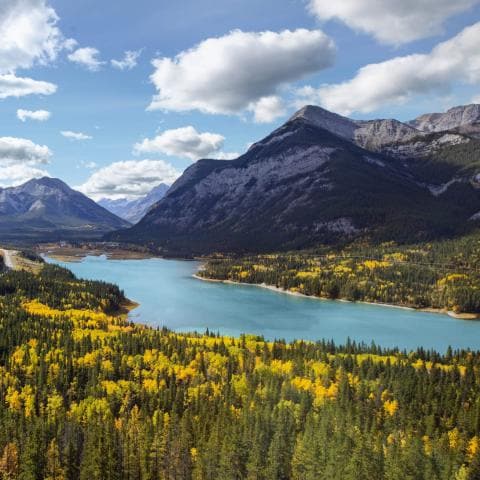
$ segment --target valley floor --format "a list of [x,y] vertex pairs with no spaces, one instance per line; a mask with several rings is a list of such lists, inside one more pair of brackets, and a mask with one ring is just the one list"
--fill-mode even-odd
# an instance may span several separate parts
[[51,243],[38,245],[36,250],[41,254],[47,255],[60,261],[69,262],[79,261],[86,256],[96,256],[105,255],[111,259],[120,260],[152,258],[153,254],[147,250],[137,246],[130,246],[107,242],[86,242],[78,244],[73,244],[65,242]]

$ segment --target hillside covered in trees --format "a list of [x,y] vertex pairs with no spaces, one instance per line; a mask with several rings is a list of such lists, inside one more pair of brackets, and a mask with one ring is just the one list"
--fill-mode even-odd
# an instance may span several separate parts
[[377,245],[359,242],[340,248],[325,247],[317,250],[239,257],[227,257],[219,256],[208,261],[199,273],[203,278],[272,285],[288,291],[326,298],[385,303],[420,308],[446,309],[456,312],[480,313],[480,233],[475,233],[458,239],[408,245],[400,245],[390,242]]
[[480,352],[449,351],[442,355],[421,350],[414,352],[385,351],[375,346],[359,346],[352,342],[340,348],[329,342],[268,342],[258,337],[229,338],[211,334],[179,333],[131,324],[119,312],[126,299],[117,287],[105,283],[77,280],[68,270],[46,265],[38,276],[25,272],[5,272],[0,278],[0,478],[12,480],[206,479],[296,480],[455,479],[480,479]]

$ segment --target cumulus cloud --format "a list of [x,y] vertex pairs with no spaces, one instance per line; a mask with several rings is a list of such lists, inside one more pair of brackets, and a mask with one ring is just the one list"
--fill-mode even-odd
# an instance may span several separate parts
[[478,104],[480,104],[480,95],[476,95],[478,96],[473,97],[471,103]]
[[48,171],[27,165],[23,164],[13,165],[5,166],[0,169],[0,187],[4,187],[15,186],[20,185],[33,178],[39,178],[47,176],[50,176]]
[[0,137],[0,186],[5,186],[18,185],[32,178],[36,178],[44,176],[48,176],[48,172],[38,166],[48,163],[52,153],[48,147],[44,145],[37,145],[28,139],[12,137]]
[[31,94],[41,94],[48,95],[56,92],[56,84],[15,76],[16,69],[27,69],[37,65],[44,65],[54,61],[62,50],[71,48],[75,40],[65,38],[57,25],[58,19],[54,9],[47,5],[46,0],[0,0],[0,99],[11,97],[18,97]]
[[180,128],[167,130],[151,139],[146,139],[134,145],[134,153],[138,154],[145,153],[160,153],[172,156],[176,156],[193,160],[210,156],[218,153],[223,146],[225,138],[222,135],[208,132],[200,133],[192,126],[188,126]]
[[98,71],[105,62],[102,61],[98,58],[100,54],[99,50],[95,48],[91,47],[82,47],[84,48],[79,48],[69,54],[67,58],[71,61],[85,68],[90,71]]
[[57,86],[54,84],[48,82],[35,80],[28,78],[18,77],[14,74],[5,74],[0,76],[0,99],[4,99],[10,97],[19,97],[32,94],[45,95],[49,95],[56,92]]
[[53,8],[47,5],[46,0],[0,0],[0,7],[0,55],[0,73],[11,73],[20,68],[25,69],[30,68],[36,64],[46,64],[54,60],[62,49],[69,46],[71,40],[66,40],[57,26],[58,18]]
[[38,110],[34,111],[22,109],[18,109],[17,112],[17,118],[23,122],[24,122],[28,119],[39,121],[45,121],[49,119],[51,115],[52,114],[48,111],[44,110]]
[[480,83],[480,21],[447,41],[440,43],[429,54],[415,54],[398,57],[379,63],[366,65],[359,70],[355,77],[342,83],[322,86],[317,89],[305,87],[297,91],[298,103],[318,103],[328,109],[347,115],[353,112],[370,112],[387,105],[404,103],[416,95],[439,92],[446,93],[456,82],[474,84]]
[[384,43],[398,45],[434,35],[442,32],[443,23],[447,18],[465,11],[480,1],[476,0],[383,0],[379,1],[363,0],[343,0],[339,1],[323,0],[309,0],[309,9],[318,19],[324,21],[333,19],[341,21],[353,29],[373,35],[378,40]]
[[284,116],[286,113],[285,107],[281,98],[277,96],[270,96],[266,97],[263,97],[259,100],[250,106],[249,108],[254,114],[254,121],[258,123],[268,123],[272,122],[278,118]]
[[182,52],[173,58],[164,57],[153,60],[154,72],[151,76],[151,80],[158,91],[148,108],[152,110],[160,109],[176,111],[198,110],[205,113],[218,114],[237,114],[249,109],[255,111],[255,107],[263,98],[276,95],[281,87],[332,65],[335,54],[334,42],[320,30],[297,29],[278,32],[267,31],[258,33],[236,30],[222,37],[207,39],[190,49]]
[[19,163],[32,164],[44,164],[48,163],[52,153],[46,145],[39,145],[34,143],[29,139],[13,137],[0,137],[0,164],[3,165]]
[[134,51],[125,51],[123,59],[119,60],[111,59],[111,65],[115,68],[122,70],[130,70],[134,68],[137,64],[138,59],[141,54],[141,50]]
[[61,135],[69,139],[74,140],[89,140],[93,138],[93,137],[88,135],[81,132],[77,132],[66,130],[68,131],[60,131]]
[[117,199],[118,198],[136,198],[144,195],[149,192],[152,188],[162,183],[171,184],[181,175],[172,165],[161,160],[150,160],[146,159],[137,161],[132,160],[126,161],[115,162],[94,172],[86,182],[75,188],[96,200],[103,198]]

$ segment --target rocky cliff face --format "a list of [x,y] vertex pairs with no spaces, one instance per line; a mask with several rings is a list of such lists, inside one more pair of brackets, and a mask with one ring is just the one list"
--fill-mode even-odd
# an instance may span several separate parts
[[263,251],[311,246],[320,242],[344,241],[358,235],[366,235],[381,239],[409,240],[452,234],[473,223],[470,219],[480,210],[479,188],[472,180],[480,170],[480,149],[476,140],[462,134],[449,132],[433,133],[422,132],[410,125],[394,120],[355,121],[313,106],[306,106],[287,122],[264,139],[252,145],[246,154],[233,161],[200,160],[186,170],[160,202],[133,228],[109,235],[108,239],[155,243],[167,253],[202,253],[216,251]]
[[5,238],[41,238],[46,237],[50,238],[60,232],[73,235],[90,237],[99,236],[109,231],[129,226],[130,224],[101,207],[84,195],[72,189],[59,179],[45,177],[40,179],[33,179],[20,186],[0,189],[0,237]]

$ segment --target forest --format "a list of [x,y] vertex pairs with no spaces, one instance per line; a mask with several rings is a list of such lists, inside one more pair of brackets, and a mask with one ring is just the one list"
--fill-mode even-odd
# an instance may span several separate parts
[[480,313],[480,233],[474,233],[456,239],[408,245],[401,245],[391,242],[373,245],[366,241],[358,242],[338,248],[324,247],[313,250],[274,254],[233,257],[216,256],[207,260],[198,274],[205,278],[276,286],[285,290],[324,298],[385,303],[417,308],[432,308],[449,310],[458,313]]
[[182,333],[130,323],[123,312],[127,302],[122,291],[113,285],[77,279],[72,273],[60,267],[45,265],[40,273],[5,271],[0,277],[0,478],[4,480],[175,480],[226,479],[271,480],[315,480],[322,478],[345,480],[434,480],[480,480],[480,352],[449,350],[445,352],[385,350],[375,345],[359,345],[351,341],[340,347],[328,341],[308,342],[267,341],[257,336],[226,337],[210,332]]

